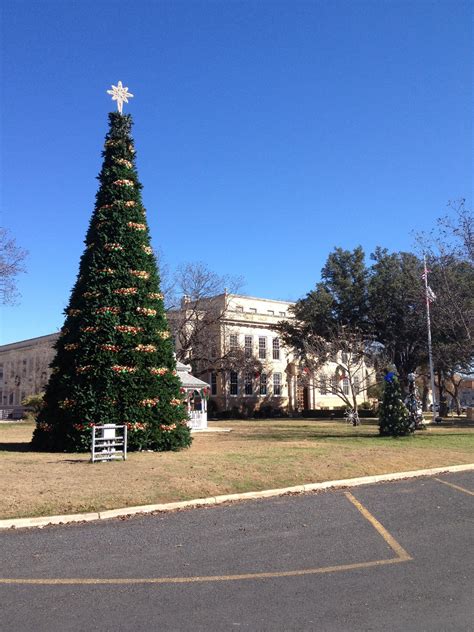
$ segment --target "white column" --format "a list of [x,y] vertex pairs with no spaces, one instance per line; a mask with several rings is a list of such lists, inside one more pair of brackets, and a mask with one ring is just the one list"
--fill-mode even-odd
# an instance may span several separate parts
[[201,405],[202,409],[201,413],[202,415],[202,426],[203,428],[207,428],[207,401],[203,396]]
[[315,389],[313,379],[312,377],[309,381],[308,390],[309,388],[309,395],[308,399],[309,409],[314,409],[315,393]]

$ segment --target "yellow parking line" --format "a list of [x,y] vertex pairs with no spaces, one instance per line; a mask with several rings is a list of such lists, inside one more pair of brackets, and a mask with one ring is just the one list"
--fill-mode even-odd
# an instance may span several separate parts
[[0,584],[58,585],[68,585],[133,584],[182,584],[204,582],[216,582],[263,579],[321,574],[395,564],[403,562],[408,560],[398,557],[386,560],[379,560],[357,563],[291,571],[269,572],[239,574],[235,575],[178,577],[142,578],[36,578],[30,579],[24,578],[0,578]]
[[462,487],[446,481],[442,480],[438,478],[433,479],[437,481],[453,488],[459,491],[461,491],[467,494],[474,496],[474,492],[471,491]]
[[396,554],[400,560],[406,561],[412,559],[411,557],[403,548],[373,515],[349,492],[345,492],[345,496],[349,499],[360,512],[372,525],[383,538]]
[[396,558],[330,566],[316,568],[285,571],[263,572],[228,575],[177,577],[139,578],[0,578],[0,584],[41,585],[102,585],[173,584],[188,584],[202,582],[218,582],[269,579],[287,577],[294,577],[330,573],[376,567],[395,564],[408,561],[412,559],[409,555],[367,509],[348,492],[344,492],[346,496],[384,539],[396,554]]

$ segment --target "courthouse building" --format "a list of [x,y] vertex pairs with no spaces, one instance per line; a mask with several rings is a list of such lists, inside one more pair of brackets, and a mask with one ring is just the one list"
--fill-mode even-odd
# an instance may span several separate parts
[[[237,411],[249,414],[263,407],[288,413],[311,409],[331,409],[342,406],[343,402],[334,392],[333,386],[335,379],[348,396],[350,386],[347,379],[340,381],[336,363],[328,362],[319,373],[317,379],[306,371],[284,345],[277,330],[277,324],[282,321],[292,319],[292,302],[225,293],[208,299],[201,299],[195,311],[193,303],[184,300],[180,310],[167,312],[171,328],[175,335],[176,350],[180,355],[180,326],[192,327],[194,322],[205,316],[207,310],[213,312],[208,325],[204,330],[200,346],[207,343],[208,353],[202,353],[202,348],[197,352],[191,347],[188,356],[180,359],[193,364],[193,372],[211,385],[211,408],[215,411]],[[361,390],[357,397],[359,404],[367,399],[366,391]],[[361,375],[355,377],[355,382],[361,384],[367,379]]]
[[[283,345],[276,328],[278,322],[292,318],[290,302],[224,293],[210,299],[205,299],[200,303],[199,310],[204,313],[208,307],[219,314],[213,319],[206,334],[209,351],[207,362],[194,362],[192,348],[188,357],[180,359],[192,365],[194,374],[210,385],[210,408],[218,412],[236,410],[250,414],[264,406],[284,412],[293,412],[308,409],[330,409],[341,406],[343,402],[332,391],[330,386],[336,372],[336,365],[328,362],[323,371],[327,378],[328,387],[323,386],[319,378],[317,387],[311,375],[303,375],[302,370],[290,351]],[[0,346],[0,396],[1,408],[6,411],[19,407],[23,399],[29,395],[40,393],[46,385],[50,375],[49,365],[54,355],[53,345],[59,334],[48,335]],[[167,312],[179,357],[179,328],[180,315],[191,308],[184,300],[181,309]],[[358,397],[359,404],[367,398],[363,391]],[[191,319],[186,326],[192,326]]]

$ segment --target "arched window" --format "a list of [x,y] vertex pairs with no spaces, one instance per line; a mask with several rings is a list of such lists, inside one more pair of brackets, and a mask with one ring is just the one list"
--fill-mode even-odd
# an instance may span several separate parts
[[349,380],[346,376],[344,379],[343,377],[343,391],[344,395],[349,395],[350,393],[350,385]]

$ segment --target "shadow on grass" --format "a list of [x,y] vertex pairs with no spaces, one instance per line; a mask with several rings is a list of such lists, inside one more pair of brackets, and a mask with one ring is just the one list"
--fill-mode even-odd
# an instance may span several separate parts
[[[54,456],[60,454],[67,454],[63,452],[51,452],[35,450],[32,447],[30,442],[0,442],[0,452],[13,452],[22,453],[43,454],[41,455],[48,454]],[[88,458],[84,458],[82,459],[60,459],[60,463],[61,462],[70,463],[79,463],[91,460]],[[59,462],[59,461],[52,461],[48,463],[55,463]]]
[[287,441],[318,440],[333,439],[356,439],[371,440],[380,438],[379,434],[375,432],[373,434],[363,433],[359,433],[352,431],[338,433],[322,432],[318,433],[313,430],[309,432],[304,430],[300,432],[296,429],[294,430],[279,432],[265,432],[265,430],[258,432],[253,431],[248,434],[242,434],[238,438],[244,440]]
[[450,439],[465,437],[474,437],[474,433],[470,432],[456,432],[452,434],[441,434],[437,435],[429,434],[423,431],[418,431],[413,435],[408,435],[399,437],[381,436],[375,429],[373,433],[361,432],[354,430],[342,431],[339,433],[323,431],[318,432],[313,429],[310,431],[302,429],[287,430],[280,432],[273,430],[265,432],[263,428],[260,432],[252,431],[247,434],[243,433],[239,436],[239,440],[246,441],[267,441],[282,442],[305,441],[321,441],[338,439],[342,441],[346,439],[350,440],[373,441],[386,442],[402,440],[420,440],[434,442],[438,441],[442,443]]
[[[76,459],[62,459],[55,461],[48,461],[45,463],[50,464],[64,463],[73,464],[77,464],[90,463],[92,459],[88,458],[80,458]],[[49,453],[52,454],[54,453]]]
[[452,420],[448,418],[443,420],[440,424],[437,424],[433,427],[448,428],[474,428],[474,421],[468,420]]
[[30,442],[4,442],[0,444],[0,452],[4,451],[5,452],[33,452]]

